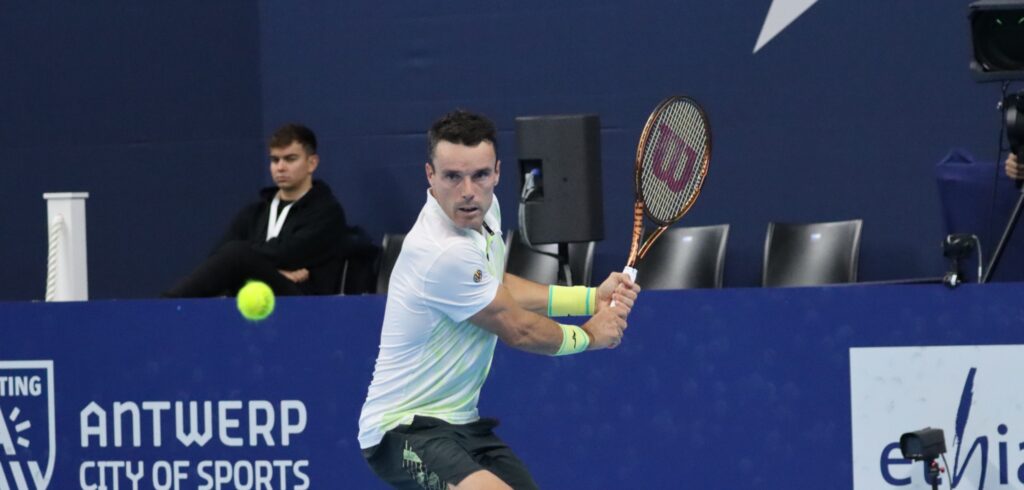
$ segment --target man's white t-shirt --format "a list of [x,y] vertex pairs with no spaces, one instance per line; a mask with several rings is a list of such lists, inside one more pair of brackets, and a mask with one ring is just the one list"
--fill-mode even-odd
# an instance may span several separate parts
[[489,372],[497,336],[467,321],[494,299],[504,272],[505,247],[501,235],[500,208],[495,199],[485,215],[483,232],[456,227],[428,190],[427,200],[414,226],[406,236],[390,279],[379,352],[373,377],[359,421],[359,444],[364,449],[379,444],[385,432],[401,424],[409,424],[415,415],[435,417],[453,424],[464,424],[478,420],[477,404],[480,390]]

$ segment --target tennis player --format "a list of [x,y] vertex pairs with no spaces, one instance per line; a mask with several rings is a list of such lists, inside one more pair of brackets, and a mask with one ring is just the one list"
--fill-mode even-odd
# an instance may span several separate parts
[[[538,488],[522,461],[492,432],[498,421],[479,417],[476,403],[488,373],[497,339],[514,348],[540,354],[557,356],[615,347],[621,343],[628,315],[640,290],[625,274],[613,273],[597,288],[545,286],[505,273],[500,209],[493,193],[500,177],[500,163],[496,157],[496,132],[493,123],[483,116],[457,110],[437,120],[428,132],[429,150],[425,171],[430,187],[418,219],[406,237],[391,276],[375,371],[360,418],[359,444],[370,466],[379,477],[398,489],[529,489]],[[593,315],[582,327],[558,324],[548,316]]]

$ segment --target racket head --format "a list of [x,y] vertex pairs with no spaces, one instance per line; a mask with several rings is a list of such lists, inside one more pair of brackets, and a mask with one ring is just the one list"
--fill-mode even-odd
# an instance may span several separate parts
[[643,204],[644,214],[653,222],[660,226],[669,226],[682,218],[694,203],[700,192],[707,174],[712,146],[711,130],[706,112],[694,99],[686,96],[672,96],[661,101],[648,118],[639,142],[636,155],[635,184],[636,199]]

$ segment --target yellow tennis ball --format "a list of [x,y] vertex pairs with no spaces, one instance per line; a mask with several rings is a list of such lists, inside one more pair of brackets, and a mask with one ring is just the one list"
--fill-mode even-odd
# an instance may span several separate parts
[[259,321],[264,319],[270,315],[273,311],[275,306],[275,297],[273,291],[266,283],[259,281],[250,281],[238,291],[236,300],[238,309],[242,316],[251,321]]

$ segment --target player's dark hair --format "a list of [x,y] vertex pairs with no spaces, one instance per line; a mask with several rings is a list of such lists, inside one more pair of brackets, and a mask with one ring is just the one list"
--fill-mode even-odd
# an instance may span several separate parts
[[442,141],[473,147],[484,141],[491,142],[497,154],[496,128],[492,121],[482,115],[458,109],[443,116],[434,123],[428,132],[428,161],[432,165],[437,144]]

